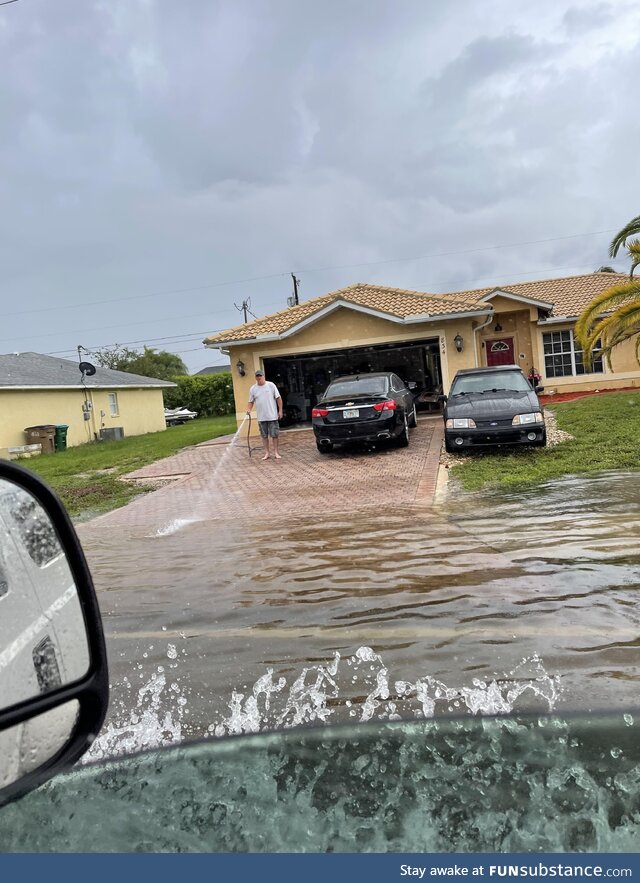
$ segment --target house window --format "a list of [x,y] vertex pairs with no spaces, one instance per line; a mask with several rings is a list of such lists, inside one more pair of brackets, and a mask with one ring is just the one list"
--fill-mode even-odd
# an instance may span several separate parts
[[117,393],[109,393],[108,398],[110,413],[111,417],[115,417],[119,415]]
[[597,350],[600,345],[599,340],[596,346],[590,369],[586,369],[583,360],[583,354],[574,338],[573,330],[564,330],[543,333],[543,340],[545,364],[545,373],[548,378],[583,375],[589,373],[603,373],[603,357],[597,355]]

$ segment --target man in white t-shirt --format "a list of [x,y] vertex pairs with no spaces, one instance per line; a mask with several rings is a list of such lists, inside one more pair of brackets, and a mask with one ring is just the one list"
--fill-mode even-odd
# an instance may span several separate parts
[[255,402],[260,433],[265,451],[263,460],[269,459],[270,453],[270,442],[273,446],[275,460],[281,459],[278,446],[279,426],[278,421],[283,415],[283,403],[279,392],[274,383],[266,380],[263,372],[259,370],[255,372],[256,382],[250,389],[250,396],[246,414],[250,414]]

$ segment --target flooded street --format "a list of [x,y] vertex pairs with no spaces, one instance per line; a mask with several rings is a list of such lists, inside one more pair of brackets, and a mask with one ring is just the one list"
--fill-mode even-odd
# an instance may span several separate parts
[[523,709],[584,709],[619,708],[638,705],[640,622],[640,472],[566,480],[523,494],[453,496],[446,505],[293,516],[202,520],[188,524],[189,511],[175,513],[179,528],[172,532],[118,527],[82,536],[95,580],[106,627],[112,686],[111,710],[93,756],[217,733],[239,732],[309,721],[429,716],[466,710],[485,713]]

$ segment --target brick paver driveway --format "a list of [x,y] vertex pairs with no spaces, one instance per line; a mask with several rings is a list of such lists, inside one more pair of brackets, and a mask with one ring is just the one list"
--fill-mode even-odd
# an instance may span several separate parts
[[420,418],[418,426],[412,430],[409,448],[381,447],[373,451],[351,450],[322,455],[317,451],[312,430],[286,431],[280,435],[282,460],[262,461],[260,439],[251,439],[256,449],[250,458],[245,434],[230,446],[228,438],[203,443],[130,474],[129,478],[143,481],[149,479],[168,480],[164,487],[135,500],[127,506],[100,517],[102,523],[134,527],[145,527],[176,518],[233,518],[341,512],[371,507],[430,505],[434,495],[442,437],[442,419],[438,416]]

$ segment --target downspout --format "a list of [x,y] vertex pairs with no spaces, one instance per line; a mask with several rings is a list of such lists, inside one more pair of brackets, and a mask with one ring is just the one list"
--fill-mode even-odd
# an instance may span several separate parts
[[474,346],[474,351],[475,367],[480,367],[478,357],[477,338],[476,333],[488,325],[493,321],[494,315],[493,309],[486,321],[474,328],[473,340]]
[[91,404],[91,409],[90,413],[92,429],[95,442],[98,441],[100,437],[96,429],[96,420],[94,404],[93,397],[93,389],[88,389],[89,400]]

